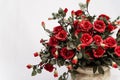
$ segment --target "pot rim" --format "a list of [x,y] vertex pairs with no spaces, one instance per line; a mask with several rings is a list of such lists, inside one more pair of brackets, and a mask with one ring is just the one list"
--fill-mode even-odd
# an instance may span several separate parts
[[[80,73],[86,74],[99,74],[98,70],[97,69],[96,73],[93,73],[93,67],[85,67],[83,68],[79,67],[79,69],[78,67],[76,71]],[[110,67],[102,66],[103,70],[106,71],[110,70]]]

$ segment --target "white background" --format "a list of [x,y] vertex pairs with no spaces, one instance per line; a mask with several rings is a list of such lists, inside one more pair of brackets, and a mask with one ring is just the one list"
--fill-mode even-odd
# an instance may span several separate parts
[[[45,33],[40,25],[40,23],[42,20],[46,22],[47,28],[51,29],[53,29],[51,28],[58,24],[54,21],[47,21],[47,18],[50,17],[52,12],[56,12],[60,7],[64,8],[68,7],[69,11],[74,9],[75,10],[79,9],[78,3],[81,2],[85,2],[85,0],[0,0],[0,80],[58,80],[54,78],[53,78],[52,74],[49,73],[45,71],[43,71],[43,74],[38,75],[34,77],[31,77],[31,70],[26,69],[26,65],[29,63],[35,64],[40,61],[39,60],[38,58],[34,58],[33,55],[33,54],[35,51],[39,51],[42,46],[39,42],[40,39],[43,38],[48,38],[46,33]],[[112,19],[115,19],[120,13],[119,4],[120,6],[120,0],[92,0],[90,6],[90,12],[92,15],[94,14],[98,15],[102,13],[106,13],[107,15],[111,16]],[[117,69],[112,69],[112,79],[110,80],[120,80],[119,77],[120,71],[116,70]],[[61,68],[61,72],[66,69]]]

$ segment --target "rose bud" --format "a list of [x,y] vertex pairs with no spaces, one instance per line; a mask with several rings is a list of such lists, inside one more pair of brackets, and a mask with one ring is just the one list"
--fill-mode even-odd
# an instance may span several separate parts
[[34,53],[34,57],[36,57],[40,55],[38,54],[40,53],[36,52]]
[[90,1],[91,0],[86,0],[86,3],[89,3]]
[[80,43],[77,47],[78,52],[81,48],[81,44]]
[[41,25],[44,29],[45,27],[45,22],[43,21],[42,20]]
[[69,65],[67,66],[68,70],[72,70],[72,65]]
[[53,18],[48,18],[48,20],[53,20]]
[[42,39],[41,38],[40,43],[43,43],[45,41]]
[[120,25],[120,21],[116,21],[115,23],[116,25]]
[[71,12],[72,17],[73,16],[75,15],[75,11],[73,9]]
[[73,64],[77,64],[78,60],[78,57],[76,56],[75,55],[72,61]]
[[41,66],[45,63],[41,62],[40,61],[39,66]]
[[58,56],[58,50],[57,49],[54,56],[57,60]]
[[114,68],[118,68],[118,65],[114,62],[112,62],[112,67]]
[[56,69],[54,72],[54,77],[58,77],[58,71]]
[[105,47],[105,44],[101,43],[100,45],[103,47]]
[[33,68],[32,67],[31,63],[30,65],[29,63],[26,67],[29,69]]
[[65,7],[64,12],[67,13],[68,11],[67,7],[66,9]]

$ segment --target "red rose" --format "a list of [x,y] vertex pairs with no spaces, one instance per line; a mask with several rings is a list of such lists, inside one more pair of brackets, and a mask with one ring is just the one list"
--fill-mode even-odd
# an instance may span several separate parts
[[52,46],[56,46],[58,44],[58,40],[53,36],[51,37],[50,38],[48,44],[48,45]]
[[66,9],[65,7],[64,12],[67,13],[68,11],[67,7]]
[[61,26],[56,26],[55,28],[54,26],[53,33],[55,33],[56,34],[62,30],[63,30],[63,27]]
[[106,26],[104,22],[105,21],[99,20],[98,20],[94,22],[94,24],[93,28],[97,31],[101,33],[105,31]]
[[107,28],[110,32],[116,29],[118,27],[111,25],[113,24],[109,24]]
[[105,39],[103,43],[108,47],[113,48],[111,47],[116,47],[117,43],[115,39],[113,37],[109,37]]
[[100,14],[102,15],[99,15],[98,19],[102,18],[106,18],[104,19],[108,20],[110,19],[110,17],[104,14]]
[[92,36],[90,34],[86,33],[82,34],[82,37],[80,39],[80,41],[83,43],[81,44],[85,44],[87,46],[91,44],[93,40]]
[[119,57],[120,57],[120,46],[116,46],[118,47],[115,47],[114,52],[115,50],[115,54]]
[[82,30],[89,31],[92,27],[92,26],[91,22],[87,21],[88,20],[84,20],[80,22],[80,26]]
[[83,13],[83,11],[81,10],[77,10],[75,13],[76,16],[81,16]]
[[101,47],[96,48],[98,49],[93,49],[94,57],[97,58],[98,58],[102,57],[105,52],[105,50]]
[[101,45],[99,44],[103,42],[103,41],[101,36],[97,35],[96,34],[93,38],[93,39],[97,45]]
[[50,51],[55,58],[57,59],[58,57],[57,49],[54,47],[53,46],[50,50]]
[[67,37],[67,32],[64,30],[60,31],[57,35],[56,33],[55,38],[61,41],[65,41]]
[[45,63],[44,69],[45,69],[50,72],[52,72],[54,68],[52,64],[47,63],[46,65]]
[[75,20],[73,24],[76,31],[79,27],[79,21],[77,20]]
[[73,58],[73,57],[75,54],[73,50],[67,50],[67,48],[65,47],[61,49],[60,54],[64,59],[69,59]]

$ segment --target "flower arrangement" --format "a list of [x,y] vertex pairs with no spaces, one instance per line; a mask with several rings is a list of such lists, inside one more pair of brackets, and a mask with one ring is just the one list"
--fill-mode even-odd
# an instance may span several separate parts
[[66,66],[68,70],[68,72],[64,72],[62,76],[61,74],[58,79],[61,80],[67,80],[68,73],[72,73],[74,74],[76,69],[79,67],[85,67],[89,66],[93,68],[93,72],[94,74],[97,70],[100,74],[104,74],[104,70],[103,70],[102,66],[118,68],[120,65],[120,28],[118,31],[116,37],[116,39],[110,35],[114,33],[113,29],[114,30],[118,28],[117,26],[120,25],[119,17],[113,21],[110,20],[110,17],[104,14],[102,14],[97,17],[94,15],[95,16],[91,16],[88,10],[88,7],[90,0],[86,0],[86,2],[85,4],[81,3],[80,4],[81,9],[76,11],[71,11],[71,15],[70,17],[66,19],[66,15],[68,11],[68,9],[67,8],[63,9],[60,8],[57,13],[53,13],[52,16],[54,17],[48,19],[51,20],[58,20],[59,25],[53,28],[53,31],[47,30],[44,22],[41,23],[41,24],[44,30],[49,33],[49,40],[47,40],[41,39],[40,42],[45,48],[40,50],[40,52],[36,52],[34,53],[34,57],[40,57],[41,61],[39,64],[35,65],[28,64],[27,67],[28,69],[32,68],[33,69],[32,74],[32,76],[34,76],[38,73],[41,73],[43,69],[47,70],[49,72],[53,72],[54,70],[54,77],[58,77],[58,74],[56,65],[60,67],[62,66]]

